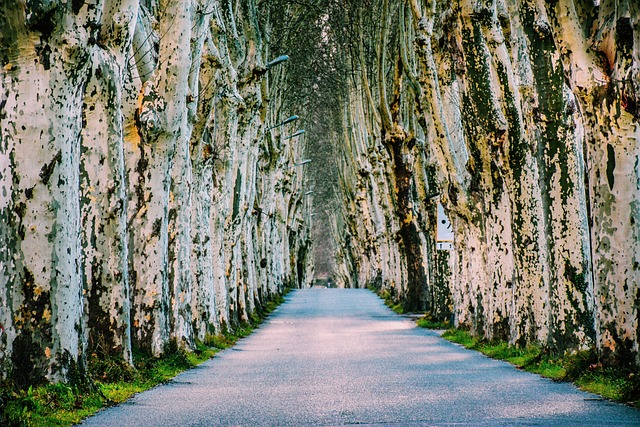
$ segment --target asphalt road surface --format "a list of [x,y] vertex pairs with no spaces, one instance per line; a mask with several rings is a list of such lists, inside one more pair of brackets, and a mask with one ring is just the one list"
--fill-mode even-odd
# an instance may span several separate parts
[[640,426],[640,411],[603,400],[594,395],[582,392],[570,384],[553,382],[445,341],[435,332],[417,328],[413,322],[392,312],[372,292],[365,290],[312,289],[292,291],[286,300],[254,334],[200,366],[176,377],[174,381],[138,395],[126,403],[103,411],[82,423],[87,426],[344,426],[348,425],[390,427],[459,426],[539,426],[543,425],[572,426]]

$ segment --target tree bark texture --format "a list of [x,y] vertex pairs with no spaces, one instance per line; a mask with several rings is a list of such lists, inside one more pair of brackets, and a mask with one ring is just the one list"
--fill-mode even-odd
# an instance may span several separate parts
[[[262,34],[270,7],[253,0],[182,0],[176,1],[100,0],[96,2],[26,2],[18,0],[0,4],[0,347],[0,377],[20,387],[47,381],[85,381],[88,354],[120,358],[131,364],[133,348],[159,355],[171,341],[190,349],[197,341],[240,325],[289,285],[306,286],[313,271],[308,268],[309,224],[299,215],[289,216],[278,211],[285,200],[300,198],[303,170],[290,167],[300,157],[303,143],[291,148],[281,134],[273,135],[283,150],[277,161],[263,164],[260,152],[270,123],[287,117],[264,100],[282,97],[282,90],[271,87],[266,66],[269,45]],[[286,174],[289,184],[279,189],[273,186]],[[257,203],[264,215],[254,214]]]
[[[389,0],[317,2],[331,14],[284,1],[230,0],[99,0],[94,3],[10,0],[0,5],[0,375],[20,387],[44,381],[84,381],[88,353],[131,360],[134,348],[158,355],[173,341],[183,347],[246,322],[270,297],[290,286],[307,286],[313,274],[311,228],[314,209],[302,160],[308,155],[303,138],[289,139],[291,125],[275,126],[291,115],[301,97],[330,81],[332,99],[305,105],[331,105],[331,134],[339,138],[336,160],[339,201],[327,216],[335,245],[335,279],[344,287],[370,286],[383,291],[409,311],[428,311],[435,320],[450,320],[482,337],[505,339],[518,346],[533,342],[557,352],[595,347],[606,363],[640,366],[640,167],[640,6],[632,0],[542,0]],[[300,79],[280,66],[267,69],[269,59],[297,49],[306,62],[323,65],[307,93],[294,86]],[[313,15],[317,47],[302,45],[288,13]],[[442,204],[453,225],[454,250],[437,249],[437,205]]]
[[[346,286],[372,286],[385,290],[410,309],[426,309],[438,318],[447,318],[483,337],[506,339],[515,344],[537,343],[556,351],[597,348],[605,361],[632,366],[640,365],[638,306],[640,280],[638,264],[639,128],[640,11],[635,2],[604,0],[599,2],[563,0],[557,1],[497,0],[487,2],[418,0],[397,3],[379,0],[369,9],[383,12],[362,24],[363,38],[352,40],[351,64],[356,76],[347,83],[344,118],[345,142],[341,171],[343,209],[334,226],[339,282]],[[442,203],[453,224],[455,242],[452,253],[434,249],[436,202]],[[397,262],[399,272],[388,269],[389,260]],[[371,90],[362,88],[363,80],[370,81]],[[413,291],[417,280],[422,291]],[[425,269],[415,267],[418,259]]]

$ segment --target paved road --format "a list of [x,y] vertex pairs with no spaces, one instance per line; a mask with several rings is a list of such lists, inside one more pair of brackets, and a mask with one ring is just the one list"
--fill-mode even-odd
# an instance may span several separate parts
[[312,289],[293,291],[258,331],[204,364],[177,377],[173,382],[138,395],[125,404],[104,411],[84,422],[86,426],[340,426],[350,425],[390,427],[399,426],[417,427],[458,425],[491,426],[505,425],[528,426],[550,425],[567,426],[640,425],[640,411],[598,399],[595,395],[584,393],[565,383],[557,383],[518,370],[503,362],[492,360],[441,339],[435,332],[415,327],[413,322],[392,312],[371,292],[363,290]]

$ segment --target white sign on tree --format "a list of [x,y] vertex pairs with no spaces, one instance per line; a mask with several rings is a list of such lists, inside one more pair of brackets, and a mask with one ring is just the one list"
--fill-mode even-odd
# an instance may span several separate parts
[[438,203],[437,208],[437,227],[436,246],[438,250],[453,250],[453,243],[454,237],[453,232],[452,225],[444,210],[442,204]]

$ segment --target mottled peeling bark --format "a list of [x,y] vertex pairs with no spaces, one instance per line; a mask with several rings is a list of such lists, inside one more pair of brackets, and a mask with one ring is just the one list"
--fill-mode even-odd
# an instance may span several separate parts
[[[427,0],[407,2],[400,12],[403,25],[389,31],[386,40],[399,40],[399,51],[379,37],[355,11],[353,18],[365,27],[360,38],[352,41],[354,69],[364,69],[365,76],[377,76],[378,94],[362,93],[381,105],[381,126],[392,130],[391,111],[396,111],[396,125],[412,131],[425,150],[404,168],[396,162],[402,152],[390,157],[376,148],[376,133],[360,135],[353,123],[366,123],[369,129],[377,129],[369,114],[354,110],[344,125],[347,129],[342,181],[345,216],[335,223],[341,281],[350,286],[370,284],[399,293],[416,275],[401,275],[403,283],[382,267],[380,254],[390,251],[404,261],[407,248],[394,248],[378,237],[385,226],[374,220],[375,205],[384,210],[412,203],[424,234],[435,236],[431,199],[440,200],[453,222],[455,251],[441,254],[428,244],[426,254],[418,245],[410,252],[428,266],[430,280],[426,288],[431,296],[441,283],[447,284],[451,300],[432,298],[431,314],[452,309],[454,322],[488,338],[502,338],[520,346],[533,341],[557,351],[596,347],[607,362],[638,366],[638,325],[635,319],[638,296],[637,221],[638,167],[638,6],[629,2],[572,2],[458,1],[451,3]],[[408,198],[396,193],[376,192],[370,200],[356,195],[359,188],[374,188],[368,174],[362,174],[353,163],[379,169],[387,176],[374,185],[399,181],[389,170],[408,171],[417,191]],[[400,93],[412,99],[413,109],[408,109],[386,95],[394,84],[395,52],[399,52],[407,84]],[[375,39],[378,60],[385,64],[374,69],[356,51],[369,47]],[[393,10],[391,5],[379,0],[381,29]],[[387,225],[407,217],[400,212],[385,215]],[[434,170],[431,180],[424,178],[424,170]],[[356,206],[364,217],[350,215]],[[360,90],[357,80],[348,90]],[[423,202],[415,197],[432,198]]]
[[[120,358],[131,364],[133,348],[160,355],[171,340],[185,348],[246,321],[273,296],[295,280],[289,263],[307,266],[308,224],[291,229],[285,214],[259,223],[251,212],[258,186],[277,181],[292,159],[265,169],[258,167],[265,114],[278,115],[262,97],[278,98],[283,94],[268,87],[262,56],[269,47],[262,38],[265,23],[259,17],[270,8],[251,0],[150,2],[139,5],[137,0],[104,0],[94,4],[53,2],[21,4],[10,2],[0,5],[0,125],[2,129],[0,147],[0,376],[18,387],[49,381],[84,382],[87,356]],[[273,213],[303,183],[298,179],[275,196],[269,195],[264,209]],[[267,258],[268,276],[263,275],[262,260]]]

